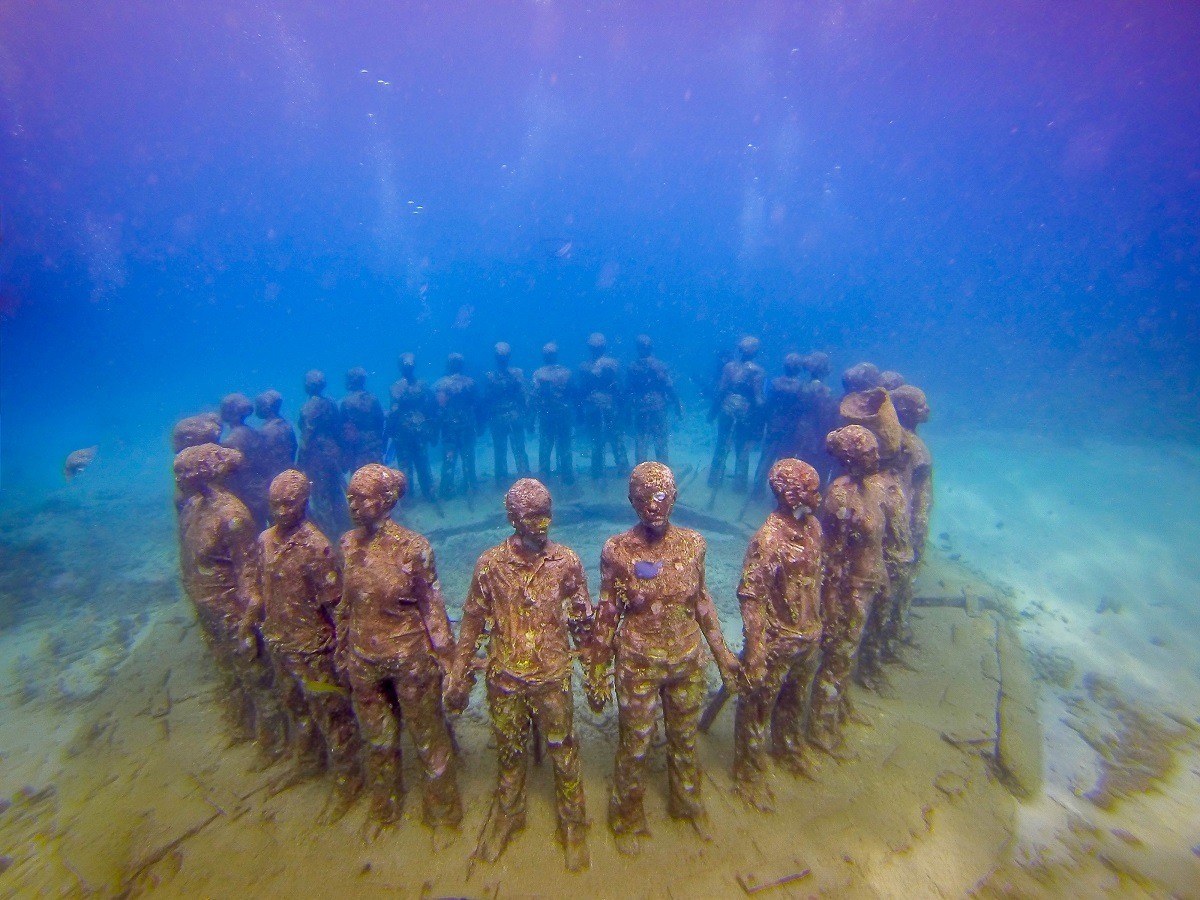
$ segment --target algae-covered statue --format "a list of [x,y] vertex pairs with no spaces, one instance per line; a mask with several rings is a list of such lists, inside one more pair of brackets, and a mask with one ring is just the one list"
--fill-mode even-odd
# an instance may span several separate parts
[[529,460],[526,445],[526,427],[529,417],[529,393],[523,370],[510,365],[511,349],[509,343],[499,342],[494,347],[494,368],[488,372],[484,395],[484,404],[493,442],[494,480],[497,488],[506,488],[509,482],[508,456],[510,448],[518,477],[530,474]]
[[652,449],[656,460],[669,465],[669,436],[668,413],[672,412],[680,419],[683,415],[683,409],[669,369],[665,363],[653,355],[653,343],[650,337],[643,334],[636,338],[637,359],[629,365],[627,376],[627,388],[633,414],[634,450],[634,463],[648,460]]
[[770,724],[772,749],[783,767],[802,773],[805,741],[803,726],[808,697],[819,656],[822,631],[821,593],[824,533],[816,514],[820,501],[817,471],[801,460],[786,458],[774,463],[767,478],[778,505],[753,537],[745,555],[738,593],[745,633],[741,660],[745,689],[738,699],[735,723],[735,754],[733,770],[736,791],[748,804],[765,811],[773,807],[773,797],[767,779],[767,731]]
[[558,362],[558,345],[549,341],[542,348],[543,365],[533,372],[532,380],[534,403],[537,419],[539,450],[538,475],[546,482],[552,477],[552,461],[555,467],[553,471],[566,486],[574,483],[572,447],[572,428],[574,383],[570,369]]
[[678,493],[671,470],[658,462],[642,462],[632,472],[628,496],[640,523],[605,543],[601,558],[601,586],[596,635],[614,656],[620,733],[608,821],[622,853],[634,854],[640,851],[640,837],[649,834],[643,806],[647,763],[660,706],[666,733],[670,788],[669,811],[673,817],[689,820],[701,837],[708,837],[707,817],[701,797],[701,773],[696,754],[698,722],[706,691],[703,639],[708,643],[725,684],[733,690],[740,684],[740,661],[725,645],[715,607],[705,583],[705,542],[700,533],[673,525],[669,518]]
[[258,432],[245,422],[253,410],[253,403],[242,393],[232,393],[223,398],[220,405],[220,415],[226,430],[220,444],[243,453],[244,461],[227,478],[226,486],[246,505],[260,530],[268,524],[267,493],[270,481],[266,478],[266,465],[263,442]]
[[822,595],[823,619],[822,656],[811,698],[808,731],[809,742],[828,752],[835,752],[841,743],[841,728],[850,711],[847,691],[855,666],[865,625],[875,604],[886,602],[888,581],[883,548],[886,523],[879,487],[870,479],[879,469],[878,442],[873,432],[860,425],[847,425],[828,434],[825,447],[846,469],[827,489],[820,509],[825,541],[825,568]]
[[323,395],[327,384],[324,374],[318,370],[310,370],[304,377],[304,388],[308,398],[300,410],[300,444],[297,461],[299,469],[308,476],[312,485],[311,508],[313,518],[322,532],[328,535],[338,535],[349,527],[349,518],[346,505],[342,466],[340,413],[336,403]]
[[439,493],[444,499],[453,495],[456,470],[462,466],[464,493],[469,497],[473,496],[477,487],[476,470],[476,438],[482,410],[475,380],[464,373],[465,360],[461,353],[450,353],[447,358],[445,375],[434,383],[433,389],[437,404],[443,452]]
[[338,655],[351,686],[351,697],[365,744],[364,761],[374,816],[383,824],[395,823],[401,811],[403,791],[401,772],[401,721],[413,738],[424,780],[423,819],[429,826],[457,826],[463,814],[456,779],[454,749],[442,705],[442,668],[453,654],[453,639],[430,546],[425,538],[397,524],[388,516],[406,490],[405,475],[379,464],[368,464],[353,474],[347,495],[355,527],[341,538],[344,580]]
[[416,359],[413,353],[405,352],[397,359],[401,377],[390,386],[390,406],[386,421],[386,433],[398,467],[419,487],[424,500],[435,503],[435,499],[428,447],[437,437],[437,408],[433,393],[425,382],[416,376]]
[[[582,566],[574,551],[549,539],[551,495],[544,485],[529,477],[516,482],[505,495],[505,508],[515,534],[483,554],[477,562],[464,608],[454,667],[446,689],[447,707],[459,712],[467,705],[472,666],[479,644],[488,642],[487,694],[498,758],[497,789],[476,856],[491,862],[499,857],[513,834],[525,825],[527,748],[532,734],[535,741],[545,740],[554,768],[559,841],[563,844],[568,870],[580,871],[590,864],[586,840],[587,822],[578,748],[573,725],[572,665],[576,654],[581,655],[587,677],[596,676],[595,649],[592,638],[593,611]],[[605,689],[589,688],[589,694],[602,706]]]
[[786,355],[784,362],[784,374],[771,379],[766,390],[764,412],[765,425],[762,450],[753,478],[751,492],[756,498],[761,495],[771,468],[777,460],[794,456],[799,450],[799,432],[805,404],[807,380],[802,376],[804,359],[800,354],[792,352]]
[[343,470],[352,472],[369,463],[382,463],[384,451],[384,433],[385,417],[381,404],[375,395],[366,388],[367,372],[364,367],[354,367],[347,371],[345,378],[346,395],[340,403],[341,436]]
[[329,818],[338,818],[355,799],[361,788],[358,730],[348,690],[335,664],[336,624],[342,592],[341,570],[329,541],[306,516],[311,483],[303,473],[290,468],[272,480],[269,496],[273,525],[258,537],[260,575],[258,596],[248,609],[242,632],[248,636],[256,628],[266,643],[274,669],[276,689],[283,698],[301,765],[312,772],[328,767],[336,779],[336,792]]
[[257,429],[263,445],[264,475],[268,484],[279,474],[294,466],[298,444],[294,427],[281,414],[283,396],[277,390],[269,389],[255,397],[255,415],[264,422]]
[[209,412],[186,417],[178,421],[173,428],[172,435],[172,443],[173,453],[177,454],[188,447],[198,446],[209,443],[218,443],[222,432],[221,420],[218,414]]
[[744,337],[737,345],[738,359],[729,361],[724,365],[709,414],[709,420],[717,422],[717,434],[708,479],[709,486],[715,489],[722,483],[727,457],[732,448],[735,456],[733,483],[734,489],[745,491],[748,482],[750,453],[761,432],[762,427],[761,412],[765,402],[764,393],[765,371],[755,360],[761,343],[754,337]]
[[600,479],[604,476],[606,452],[611,452],[617,474],[623,477],[630,471],[625,443],[625,400],[618,361],[607,352],[607,341],[603,334],[596,332],[588,336],[587,345],[590,358],[580,366],[578,375],[579,395],[583,421],[587,430],[591,453],[590,473],[593,479]]
[[286,752],[286,724],[273,690],[270,670],[263,649],[254,641],[242,641],[241,625],[257,593],[256,528],[248,509],[225,485],[225,480],[244,460],[240,451],[210,443],[183,449],[174,459],[174,470],[180,497],[178,512],[181,575],[185,592],[191,601],[222,681],[235,729],[242,739],[257,741],[268,759],[278,758]]
[[905,384],[892,391],[891,396],[902,429],[901,446],[892,464],[900,476],[907,505],[912,552],[911,563],[903,569],[895,586],[889,616],[884,625],[883,634],[885,658],[894,659],[898,651],[898,645],[909,640],[908,615],[913,593],[913,580],[924,553],[929,531],[929,519],[932,503],[932,459],[927,444],[915,433],[918,426],[929,420],[930,411],[925,394],[919,387]]

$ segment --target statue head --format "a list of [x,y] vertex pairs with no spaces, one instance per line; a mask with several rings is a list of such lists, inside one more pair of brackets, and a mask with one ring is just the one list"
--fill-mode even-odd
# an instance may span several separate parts
[[891,392],[891,398],[901,425],[906,429],[913,430],[919,425],[927,422],[930,416],[930,411],[925,393],[919,388],[914,385],[904,384]]
[[779,506],[794,514],[797,510],[806,509],[809,513],[817,508],[820,502],[820,481],[816,470],[806,462],[792,458],[784,458],[773,464],[768,475],[768,482]]
[[221,421],[218,414],[209,412],[187,417],[181,420],[174,426],[172,434],[172,443],[173,451],[177,453],[188,447],[211,443],[215,444],[219,441],[222,429]]
[[842,381],[845,392],[850,393],[865,391],[879,386],[880,371],[875,364],[867,362],[862,362],[845,370],[842,375]]
[[213,484],[218,484],[245,463],[241,451],[214,443],[208,443],[185,448],[176,454],[173,465],[177,486],[184,494],[192,494]]
[[345,386],[348,391],[362,391],[365,387],[368,373],[364,367],[356,366],[347,371],[345,378]]
[[304,522],[311,489],[311,484],[307,476],[295,469],[288,469],[276,476],[270,484],[268,497],[271,519],[274,525],[284,530],[289,530]]
[[315,397],[321,395],[325,389],[327,384],[324,373],[320,370],[312,369],[307,372],[304,378],[304,389],[307,395]]
[[641,358],[647,358],[653,353],[653,344],[652,340],[648,335],[640,334],[635,339],[635,344],[637,355]]
[[544,344],[541,351],[544,364],[556,364],[558,357],[558,347],[556,343],[552,341]]
[[513,484],[505,495],[505,506],[508,518],[518,538],[530,549],[540,550],[546,546],[551,522],[552,501],[549,490],[538,480],[531,478],[522,478]]
[[738,352],[743,361],[752,361],[757,355],[760,348],[760,342],[758,338],[753,336],[745,336],[739,340],[737,346]]
[[630,476],[629,493],[629,500],[642,525],[652,532],[660,533],[664,531],[669,523],[669,518],[677,497],[677,491],[674,476],[670,469],[662,463],[649,461],[641,463],[634,468]]
[[465,365],[465,359],[462,353],[452,352],[447,356],[446,367],[446,373],[452,375],[462,373]]
[[282,394],[274,389],[268,389],[257,396],[254,402],[256,415],[263,420],[274,419],[280,415],[283,399]]
[[870,474],[879,468],[879,455],[878,442],[874,434],[864,426],[852,424],[836,429],[828,434],[825,441],[826,450],[852,474],[858,476]]
[[220,414],[222,421],[231,426],[239,426],[244,424],[246,419],[253,410],[253,403],[242,393],[230,393],[223,398],[220,405]]
[[406,476],[401,472],[377,463],[370,463],[359,468],[351,478],[347,492],[347,496],[351,517],[356,526],[374,529],[386,519],[404,494],[407,486]]
[[798,353],[793,352],[787,354],[784,359],[784,370],[786,375],[792,377],[798,376],[803,368],[803,357]]

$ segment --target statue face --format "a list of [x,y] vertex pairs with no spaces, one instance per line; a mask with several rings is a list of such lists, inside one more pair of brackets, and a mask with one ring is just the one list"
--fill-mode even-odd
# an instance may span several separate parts
[[347,494],[347,498],[351,517],[355,525],[362,527],[370,526],[379,522],[386,516],[389,510],[386,505],[385,498],[378,492],[351,484]]
[[551,519],[550,511],[543,509],[517,509],[509,512],[509,520],[513,527],[518,538],[528,546],[541,550],[548,544]]
[[656,530],[663,528],[667,525],[677,494],[674,487],[657,487],[631,493],[630,501],[640,521],[649,528]]
[[304,520],[308,499],[307,493],[297,495],[271,495],[270,500],[270,514],[274,524],[286,529],[298,525]]

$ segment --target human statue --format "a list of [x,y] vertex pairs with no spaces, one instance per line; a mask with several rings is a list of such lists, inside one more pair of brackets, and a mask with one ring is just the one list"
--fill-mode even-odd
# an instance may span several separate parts
[[454,747],[442,705],[442,671],[452,657],[454,645],[429,541],[389,518],[407,486],[404,474],[379,464],[367,464],[352,475],[347,494],[355,527],[340,539],[344,566],[338,657],[351,686],[351,697],[364,742],[364,766],[373,817],[384,826],[399,820],[403,796],[400,735],[402,724],[412,737],[424,783],[423,820],[434,829],[456,828],[463,816],[455,769]]
[[842,745],[842,727],[850,712],[848,693],[865,625],[875,604],[886,602],[888,581],[884,557],[885,514],[879,488],[870,478],[879,468],[878,443],[873,433],[864,426],[851,424],[831,432],[826,440],[828,452],[843,465],[845,473],[834,480],[825,493],[820,514],[825,541],[825,569],[822,596],[823,617],[822,656],[811,698],[808,725],[809,743],[832,754]]
[[838,410],[838,400],[826,382],[831,370],[830,356],[823,351],[812,351],[802,356],[802,365],[810,380],[804,385],[797,438],[797,455],[814,466],[827,482],[834,467],[834,461],[825,450],[825,436],[842,424]]
[[[505,510],[515,533],[484,553],[476,564],[463,613],[454,667],[446,689],[447,705],[454,712],[466,708],[477,647],[487,642],[487,695],[498,759],[497,789],[476,855],[489,862],[497,860],[513,834],[525,826],[527,752],[532,732],[535,742],[544,739],[553,764],[559,840],[565,851],[567,868],[574,872],[588,868],[587,827],[578,745],[573,726],[572,667],[576,653],[584,661],[585,678],[597,677],[597,652],[592,636],[593,614],[585,573],[575,552],[549,539],[551,495],[538,480],[522,478],[505,495]],[[589,695],[602,706],[607,686],[589,689]]]
[[265,642],[273,666],[276,690],[281,694],[301,766],[312,773],[328,769],[335,777],[335,793],[327,820],[338,819],[356,799],[363,785],[359,765],[360,739],[348,689],[335,661],[338,609],[343,594],[339,562],[328,540],[306,516],[311,483],[303,473],[290,468],[272,480],[269,496],[273,524],[258,537],[259,591],[247,610],[242,632],[247,638],[256,630]]
[[755,360],[761,343],[754,337],[744,337],[737,343],[738,358],[727,362],[724,366],[709,414],[709,420],[717,422],[717,433],[713,456],[707,483],[715,491],[723,481],[727,457],[732,448],[735,455],[733,482],[735,490],[745,491],[748,483],[750,454],[761,433],[762,425],[761,412],[765,402],[764,393],[765,371]]
[[668,414],[673,413],[680,419],[683,415],[683,409],[668,366],[653,354],[653,343],[650,337],[643,334],[635,339],[637,359],[629,365],[627,373],[627,393],[632,406],[635,462],[648,461],[652,450],[656,460],[669,465],[669,431]]
[[261,441],[264,461],[264,475],[268,480],[268,485],[279,474],[293,467],[295,463],[298,443],[294,427],[281,414],[283,399],[282,394],[273,389],[262,392],[255,399],[255,414],[263,423],[257,430]]
[[861,362],[843,371],[841,378],[845,394],[867,391],[880,386],[881,371],[875,364],[868,362]]
[[898,645],[910,641],[908,619],[913,593],[913,584],[928,538],[930,512],[932,504],[932,458],[927,445],[916,433],[917,428],[929,419],[930,412],[925,393],[918,387],[905,384],[891,391],[891,398],[903,431],[900,450],[894,459],[895,468],[900,475],[908,511],[912,561],[893,587],[892,603],[883,634],[883,652],[887,661],[894,661],[898,656]]
[[770,725],[770,745],[781,765],[796,773],[804,772],[804,716],[819,657],[822,631],[821,597],[824,531],[816,514],[820,504],[819,477],[809,463],[786,457],[773,465],[767,477],[777,505],[755,535],[746,551],[738,593],[742,616],[744,639],[741,660],[745,689],[738,698],[735,719],[735,752],[733,770],[736,791],[750,805],[766,812],[773,808],[773,795],[767,779],[767,732]]
[[474,494],[477,486],[475,460],[476,439],[482,410],[475,380],[464,373],[465,360],[461,353],[451,353],[447,358],[445,375],[434,383],[433,390],[437,403],[443,454],[439,492],[443,499],[453,495],[456,472],[461,466],[464,492],[469,498]]
[[222,696],[228,698],[231,721],[238,738],[256,741],[268,762],[286,754],[286,721],[272,687],[271,672],[262,647],[255,642],[242,641],[241,624],[257,593],[256,527],[247,507],[225,485],[227,478],[245,461],[241,451],[210,443],[182,449],[174,459],[175,481],[182,499],[178,509],[180,560],[183,587],[193,607],[222,682]]
[[377,397],[366,388],[367,372],[364,367],[354,367],[347,371],[345,378],[346,395],[341,402],[340,413],[342,432],[343,470],[352,472],[369,463],[382,463],[384,452],[384,436],[385,414]]
[[777,460],[794,456],[799,451],[798,436],[805,400],[805,387],[808,381],[803,375],[803,357],[797,353],[788,353],[784,360],[784,374],[771,379],[765,393],[764,410],[765,427],[762,449],[752,483],[751,494],[756,497],[761,495],[771,468]]
[[186,417],[178,421],[172,429],[172,453],[177,454],[184,449],[209,443],[218,443],[223,429],[219,414],[209,412]]
[[305,374],[304,388],[308,398],[300,410],[300,443],[297,460],[298,468],[309,477],[312,487],[310,502],[311,514],[318,528],[327,535],[339,535],[349,527],[349,518],[346,505],[340,443],[342,430],[340,414],[336,403],[323,395],[327,384],[323,372],[314,369]]
[[429,456],[428,445],[437,439],[437,405],[433,393],[425,382],[417,378],[415,371],[416,359],[412,352],[401,353],[398,364],[402,376],[390,387],[390,407],[386,424],[386,431],[398,468],[406,473],[407,478],[419,486],[423,499],[429,502],[436,502]]
[[640,522],[631,529],[607,540],[602,551],[600,599],[597,628],[598,641],[613,654],[620,737],[607,819],[621,853],[638,854],[641,837],[649,835],[643,804],[648,759],[661,706],[667,744],[670,815],[688,820],[702,838],[708,839],[708,821],[701,794],[702,773],[696,755],[697,728],[706,691],[703,640],[709,645],[725,685],[735,691],[740,684],[740,663],[724,642],[717,613],[705,581],[705,541],[698,532],[671,524],[670,515],[678,493],[671,470],[659,462],[644,462],[635,467],[630,477],[629,500]]
[[243,462],[226,478],[226,486],[247,506],[258,528],[264,528],[268,522],[267,493],[269,482],[266,478],[265,448],[258,432],[245,421],[253,411],[253,403],[242,393],[232,393],[223,398],[220,405],[220,413],[225,432],[220,442],[222,446],[238,450],[243,454]]
[[529,417],[529,391],[522,369],[510,365],[511,349],[509,343],[499,342],[494,346],[494,368],[487,373],[484,404],[493,442],[495,486],[502,490],[509,486],[508,454],[511,449],[517,476],[526,476],[531,473],[526,444],[526,428]]
[[624,435],[625,425],[625,399],[622,392],[620,366],[617,360],[607,352],[607,340],[603,334],[596,332],[588,336],[587,343],[589,359],[580,365],[578,376],[579,398],[583,422],[588,435],[591,454],[590,472],[593,479],[601,479],[604,475],[606,454],[611,453],[617,473],[623,477],[630,471]]
[[[572,428],[574,383],[570,369],[558,362],[558,346],[550,341],[542,347],[543,365],[536,370],[532,377],[535,410],[537,417],[539,449],[539,477],[547,482],[555,473],[565,486],[574,483],[572,447]],[[556,466],[552,471],[552,461]]]

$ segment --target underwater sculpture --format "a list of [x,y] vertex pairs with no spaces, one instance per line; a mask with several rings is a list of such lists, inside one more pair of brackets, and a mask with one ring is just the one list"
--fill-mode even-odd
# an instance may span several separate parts
[[509,485],[508,455],[510,446],[517,475],[522,477],[531,474],[526,444],[526,428],[529,417],[529,392],[522,369],[510,365],[511,349],[509,343],[499,342],[494,346],[494,368],[487,373],[484,404],[493,442],[494,466],[493,470],[496,487],[503,489]]
[[379,464],[368,464],[353,474],[347,495],[355,528],[340,538],[344,563],[338,656],[351,687],[351,697],[364,742],[364,765],[373,816],[382,824],[392,824],[399,818],[403,797],[400,732],[402,723],[412,736],[423,776],[423,818],[427,825],[456,827],[462,818],[453,746],[442,703],[443,667],[448,666],[455,647],[430,545],[424,537],[397,524],[389,516],[407,488],[404,474]]
[[283,398],[278,391],[271,389],[260,393],[254,400],[256,416],[264,422],[257,429],[262,445],[264,476],[269,484],[279,474],[294,466],[298,444],[295,429],[281,414]]
[[354,367],[347,371],[345,378],[346,395],[341,402],[340,413],[342,430],[341,443],[343,454],[342,464],[344,471],[352,472],[369,463],[382,463],[384,451],[384,432],[385,416],[380,402],[366,387],[367,371],[362,367]]
[[574,475],[572,450],[573,380],[570,369],[558,363],[558,346],[550,341],[542,347],[543,365],[533,372],[532,381],[538,430],[539,452],[538,475],[545,482],[552,477],[552,459],[556,467],[553,471],[566,486],[574,483]]
[[463,373],[465,361],[461,353],[451,353],[447,358],[445,375],[434,383],[433,389],[437,404],[443,453],[439,493],[443,499],[453,496],[456,468],[462,467],[464,493],[469,497],[474,494],[477,486],[475,448],[477,433],[482,411],[475,380]]
[[932,502],[932,459],[927,445],[916,433],[917,426],[929,420],[930,411],[925,394],[920,388],[905,384],[890,393],[903,431],[900,450],[893,460],[893,466],[899,474],[908,509],[911,550],[911,563],[902,569],[894,586],[889,615],[883,627],[883,650],[886,661],[896,658],[898,643],[908,642],[908,617],[916,571],[924,554],[929,528],[929,519]]
[[578,377],[579,394],[583,421],[588,434],[591,452],[590,472],[593,479],[600,479],[604,476],[606,451],[611,451],[617,474],[622,477],[630,471],[625,439],[625,413],[619,362],[607,352],[607,341],[603,334],[596,332],[588,336],[587,343],[590,359],[580,365]]
[[886,645],[886,624],[891,618],[897,590],[901,590],[912,570],[913,552],[909,505],[900,452],[903,432],[889,391],[882,387],[847,395],[840,403],[841,416],[849,423],[862,425],[873,433],[877,441],[879,468],[867,478],[880,501],[885,526],[883,548],[888,580],[887,602],[873,605],[866,623],[858,657],[856,677],[866,687],[877,688],[882,675],[882,662],[895,650]]
[[220,442],[222,446],[238,450],[243,454],[244,460],[226,479],[226,487],[245,503],[259,528],[265,527],[268,521],[267,494],[269,483],[265,476],[266,463],[263,443],[259,434],[254,428],[246,424],[246,420],[253,411],[253,405],[248,397],[240,393],[232,393],[223,398],[220,405],[220,415],[226,431]]
[[407,351],[399,356],[398,365],[402,376],[390,386],[390,407],[386,422],[386,433],[398,467],[406,473],[407,478],[419,486],[423,499],[436,503],[428,447],[437,437],[437,405],[433,394],[424,381],[417,378],[415,372],[415,355]]
[[290,729],[301,766],[312,773],[328,768],[335,777],[336,791],[329,818],[338,818],[358,796],[361,786],[358,727],[347,689],[335,663],[336,625],[342,592],[341,571],[330,543],[306,516],[311,483],[303,473],[290,468],[272,480],[269,496],[273,525],[258,536],[259,588],[243,619],[242,636],[250,640],[256,630],[265,643],[274,669],[275,686],[288,713]]
[[673,525],[669,517],[678,493],[672,471],[661,463],[645,462],[635,467],[630,477],[629,500],[640,522],[631,529],[607,540],[602,551],[600,600],[596,626],[597,640],[614,659],[619,721],[619,739],[608,818],[620,851],[630,855],[640,851],[640,837],[649,834],[643,804],[647,763],[660,706],[666,732],[671,816],[689,820],[701,838],[708,836],[707,817],[701,797],[701,773],[696,754],[697,727],[705,694],[705,656],[701,639],[707,640],[725,685],[733,691],[740,685],[741,665],[725,644],[717,614],[705,582],[705,542],[700,533]]
[[743,337],[737,345],[738,359],[727,362],[723,368],[708,417],[709,421],[717,423],[716,441],[707,484],[715,490],[720,487],[724,477],[726,461],[731,448],[735,455],[733,482],[735,490],[743,491],[747,488],[750,454],[762,431],[761,411],[765,402],[764,393],[765,371],[755,360],[761,343],[754,337]]
[[668,410],[681,419],[683,415],[683,408],[669,369],[664,362],[653,355],[653,344],[650,337],[642,334],[635,339],[637,359],[629,365],[626,378],[627,389],[633,413],[634,463],[649,460],[652,448],[655,460],[669,465],[669,437]]
[[772,750],[784,768],[802,773],[805,741],[803,727],[808,698],[819,655],[822,630],[821,596],[823,555],[823,529],[815,513],[820,504],[819,477],[810,464],[789,458],[777,461],[770,470],[769,483],[778,504],[754,536],[746,552],[738,592],[742,615],[744,640],[741,661],[745,689],[737,701],[735,724],[735,755],[733,769],[736,790],[747,803],[763,811],[773,808],[773,796],[767,781],[767,729],[770,724]]
[[850,709],[847,693],[856,662],[864,628],[874,606],[886,602],[888,580],[883,548],[886,525],[880,489],[870,478],[879,468],[878,443],[873,433],[861,425],[848,425],[831,432],[826,439],[827,451],[845,467],[845,473],[828,486],[819,512],[825,540],[825,565],[822,598],[823,615],[822,656],[811,697],[808,725],[808,741],[826,752],[835,752],[842,742],[841,729]]
[[786,355],[784,361],[784,374],[771,379],[765,394],[764,409],[765,426],[762,449],[752,482],[751,495],[755,497],[761,496],[767,481],[767,475],[776,461],[788,457],[793,457],[798,451],[798,433],[803,417],[807,380],[801,376],[803,369],[803,356],[794,352]]
[[314,369],[305,374],[304,389],[309,398],[300,409],[300,445],[297,460],[298,468],[308,476],[312,485],[312,492],[310,500],[313,519],[324,534],[337,535],[349,528],[349,518],[346,505],[342,467],[340,414],[337,405],[323,395],[327,380],[322,372]]
[[880,379],[882,374],[876,365],[869,362],[861,362],[843,371],[841,378],[845,394],[867,391],[880,386]]
[[174,471],[179,494],[178,517],[181,576],[186,595],[191,601],[230,702],[230,711],[236,733],[245,740],[257,740],[268,758],[278,758],[286,752],[286,724],[272,685],[271,671],[262,647],[255,641],[244,641],[240,628],[257,591],[256,528],[247,507],[224,485],[227,478],[244,460],[240,451],[211,443],[183,449],[174,459]]
[[823,481],[827,481],[834,462],[825,449],[825,436],[841,424],[838,409],[838,401],[825,381],[831,370],[829,355],[822,351],[813,351],[802,356],[802,364],[810,379],[802,388],[802,400],[797,433],[797,456],[810,462],[820,474],[824,473]]
[[583,662],[589,697],[599,712],[609,689],[597,685],[597,652],[592,637],[593,612],[583,567],[574,551],[549,539],[551,496],[543,484],[527,477],[516,482],[505,495],[506,513],[515,533],[484,553],[476,564],[462,618],[453,669],[446,687],[446,706],[457,713],[466,708],[473,676],[472,667],[479,645],[488,642],[487,696],[497,750],[498,775],[495,796],[476,855],[490,863],[499,857],[513,834],[525,826],[527,750],[532,735],[534,741],[545,739],[554,770],[559,839],[570,871],[581,871],[590,864],[586,840],[587,821],[577,741],[573,724],[572,667],[575,649]]
[[188,447],[199,446],[208,443],[219,443],[222,427],[220,418],[218,414],[209,412],[190,416],[180,420],[175,424],[172,434],[172,445],[173,453],[177,454]]

